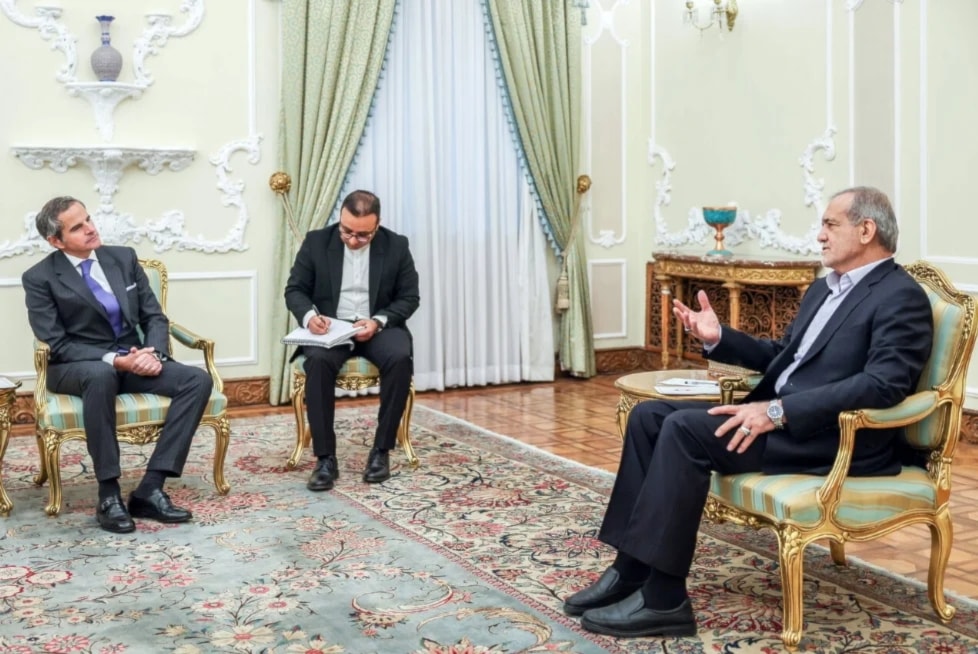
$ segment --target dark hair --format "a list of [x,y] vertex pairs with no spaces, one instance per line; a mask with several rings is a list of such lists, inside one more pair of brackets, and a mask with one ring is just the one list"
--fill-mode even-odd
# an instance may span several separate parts
[[872,220],[877,226],[877,241],[890,253],[896,253],[899,233],[896,217],[889,199],[886,194],[874,187],[858,186],[839,191],[832,196],[832,200],[842,195],[852,194],[852,201],[846,215],[854,226],[866,220]]
[[62,227],[59,216],[73,205],[78,204],[85,208],[84,203],[77,199],[70,196],[59,196],[48,201],[37,214],[35,220],[37,232],[46,240],[53,235],[60,240]]
[[379,198],[374,194],[368,191],[362,190],[355,190],[345,197],[341,207],[356,217],[363,217],[374,213],[380,221],[381,211],[381,206]]

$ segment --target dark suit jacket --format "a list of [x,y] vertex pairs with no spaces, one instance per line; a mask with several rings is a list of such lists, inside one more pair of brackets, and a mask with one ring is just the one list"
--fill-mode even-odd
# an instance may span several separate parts
[[[25,290],[29,321],[36,338],[51,346],[51,363],[100,360],[105,354],[134,346],[153,346],[156,351],[169,356],[168,322],[133,249],[119,246],[103,246],[94,251],[119,303],[124,322],[124,332],[117,338],[104,308],[98,301],[77,270],[60,250],[52,253],[23,273],[22,283]],[[143,337],[136,331],[137,326],[142,330]]]
[[[839,441],[838,416],[840,411],[864,408],[884,408],[897,404],[914,391],[932,347],[933,325],[931,306],[923,289],[902,267],[889,259],[876,267],[849,292],[780,392],[787,422],[785,430],[769,432],[765,443],[764,473],[800,472],[827,473],[835,457]],[[803,299],[797,316],[780,340],[758,339],[724,325],[720,342],[706,357],[765,372],[761,381],[744,402],[774,399],[774,384],[781,372],[790,364],[806,328],[829,293],[825,279],[820,279],[811,286]],[[902,430],[872,430],[858,435],[851,470],[854,474],[894,474],[900,464],[895,454],[902,439]]]
[[[339,235],[338,225],[334,223],[322,229],[308,232],[297,255],[285,289],[286,305],[299,323],[313,306],[325,315],[335,317],[341,289],[345,245]],[[369,302],[370,316],[387,316],[387,328],[406,327],[405,322],[419,307],[419,281],[407,238],[381,226],[370,243],[369,264]]]

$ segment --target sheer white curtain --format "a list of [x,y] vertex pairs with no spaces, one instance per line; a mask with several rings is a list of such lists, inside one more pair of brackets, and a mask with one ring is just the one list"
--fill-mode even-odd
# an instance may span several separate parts
[[553,317],[547,270],[548,247],[524,171],[520,167],[489,48],[482,7],[478,0],[400,2],[385,68],[367,129],[340,197],[357,188],[372,190],[382,199],[382,224],[408,236],[420,277],[421,307],[408,324],[414,336],[415,384],[419,390],[513,382],[552,380],[554,371]]

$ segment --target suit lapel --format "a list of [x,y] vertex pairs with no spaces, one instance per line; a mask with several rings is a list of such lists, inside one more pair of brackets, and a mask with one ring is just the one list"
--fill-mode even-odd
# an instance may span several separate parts
[[101,303],[97,300],[77,269],[71,263],[63,252],[58,252],[58,256],[54,258],[54,270],[60,282],[70,289],[91,306],[93,310],[98,311],[108,322],[108,315]]
[[821,351],[831,340],[839,329],[848,319],[852,312],[866,300],[872,292],[873,287],[887,274],[893,269],[893,262],[881,264],[871,271],[863,281],[851,289],[841,304],[833,314],[807,352],[800,363],[801,366]]
[[379,291],[379,284],[382,277],[386,250],[386,236],[383,232],[379,231],[371,244],[368,279],[369,285],[369,306],[372,314],[377,304],[377,299]]
[[126,281],[124,277],[123,272],[117,261],[102,249],[98,250],[99,264],[109,283],[112,291],[118,302],[124,318],[124,321],[129,324],[134,324],[126,290]]

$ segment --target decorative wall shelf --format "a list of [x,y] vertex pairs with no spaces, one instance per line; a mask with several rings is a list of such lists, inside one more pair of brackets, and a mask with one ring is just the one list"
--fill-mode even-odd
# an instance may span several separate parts
[[[183,211],[169,210],[157,219],[146,220],[143,225],[137,225],[132,214],[118,212],[114,204],[114,198],[124,173],[134,166],[153,176],[165,170],[176,172],[187,168],[195,159],[196,151],[188,148],[131,148],[104,146],[82,147],[45,147],[23,146],[11,148],[12,153],[31,169],[40,170],[46,167],[58,173],[64,173],[80,164],[86,165],[95,178],[95,188],[99,195],[98,207],[88,207],[98,225],[103,240],[108,244],[138,243],[144,238],[154,244],[156,252],[162,252],[170,249],[212,252],[244,251],[247,247],[244,237],[249,215],[243,196],[246,184],[241,180],[232,178],[231,160],[237,153],[244,153],[251,164],[259,162],[261,135],[228,142],[208,159],[214,168],[222,206],[235,209],[235,221],[222,237],[213,239],[187,233]],[[37,235],[34,223],[35,211],[24,216],[24,232],[19,239],[0,242],[0,258],[48,250],[50,246]]]
[[70,95],[84,97],[92,106],[95,114],[96,128],[103,139],[109,141],[113,138],[114,124],[113,114],[116,106],[122,101],[129,98],[138,98],[147,86],[114,82],[70,82],[65,84],[67,90]]
[[131,60],[135,78],[132,84],[113,82],[84,82],[77,79],[76,71],[78,60],[77,39],[60,20],[63,11],[60,7],[48,6],[35,6],[36,16],[32,17],[21,13],[16,6],[18,0],[0,0],[0,12],[17,25],[28,28],[37,29],[42,39],[52,42],[51,49],[59,50],[65,55],[65,63],[56,75],[56,79],[63,84],[70,95],[84,97],[91,105],[95,114],[96,128],[103,140],[111,140],[114,130],[114,110],[119,103],[129,98],[138,98],[153,82],[153,78],[145,63],[146,56],[159,54],[170,38],[184,37],[194,31],[201,23],[204,13],[204,0],[183,0],[180,10],[188,16],[182,25],[175,27],[171,25],[172,15],[156,12],[146,14],[147,25],[140,36],[134,40]]

